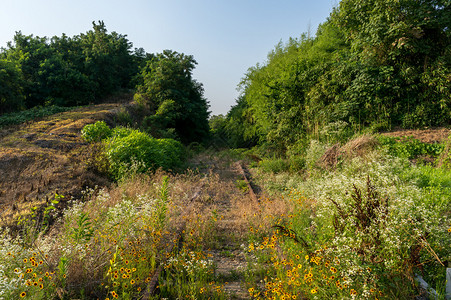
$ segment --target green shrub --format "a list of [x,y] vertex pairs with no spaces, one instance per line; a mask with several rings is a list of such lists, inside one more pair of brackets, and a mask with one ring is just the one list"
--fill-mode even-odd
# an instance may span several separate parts
[[178,167],[182,164],[183,147],[180,143],[174,140],[166,139],[156,139],[140,131],[123,128],[114,130],[114,135],[110,140],[106,142],[106,154],[110,163],[110,172],[115,179],[119,179],[130,172],[137,173],[141,173],[150,170],[155,170],[161,167],[165,170],[170,170]]
[[330,144],[334,144],[339,142],[343,143],[347,141],[354,133],[354,132],[347,122],[341,121],[337,121],[328,124],[321,129],[318,136],[319,140]]
[[412,159],[416,158],[422,155],[428,155],[437,158],[443,150],[445,145],[439,144],[434,144],[424,143],[412,137],[399,138],[380,135],[378,138],[379,143],[383,146],[387,148],[390,153],[396,156],[405,158]]
[[451,145],[451,134],[448,138],[447,142],[445,144],[444,149],[441,153],[438,159],[438,166],[443,167],[449,169],[451,169],[451,151],[450,153]]
[[88,142],[99,142],[111,136],[112,131],[104,121],[99,121],[95,123],[87,125],[82,129],[81,134],[82,132],[82,137]]
[[110,129],[103,120],[86,126],[82,130],[82,135],[85,140],[89,142],[97,142],[102,141],[104,145],[102,155],[106,157],[109,167],[109,172],[112,177],[117,180],[130,173],[140,173],[161,168],[165,170],[172,170],[181,166],[184,153],[184,149],[181,143],[172,139],[156,139],[141,131],[125,127],[117,127]]
[[135,130],[133,129],[128,127],[124,127],[120,126],[112,129],[112,132],[111,137],[114,138],[122,138],[127,136],[131,134]]
[[326,151],[328,147],[328,145],[320,142],[316,140],[311,140],[309,145],[306,151],[305,157],[305,161],[306,167],[309,171],[313,171],[317,169],[317,164],[320,159],[324,154]]
[[259,163],[259,167],[265,172],[273,173],[275,174],[280,173],[284,171],[288,171],[290,167],[289,163],[287,160],[280,158],[268,158],[270,159],[265,159],[260,161]]
[[292,172],[300,172],[305,169],[306,165],[306,161],[304,157],[300,156],[293,156],[288,159],[289,166],[289,170]]

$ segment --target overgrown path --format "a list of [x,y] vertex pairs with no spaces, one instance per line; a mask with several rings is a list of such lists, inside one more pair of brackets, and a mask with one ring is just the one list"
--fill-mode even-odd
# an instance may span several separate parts
[[207,176],[209,185],[206,191],[208,195],[206,200],[199,212],[205,215],[211,214],[212,216],[218,218],[210,235],[206,240],[207,251],[215,265],[215,272],[216,284],[224,285],[224,289],[229,299],[250,299],[245,283],[247,268],[246,250],[248,226],[245,216],[255,210],[257,203],[252,199],[248,190],[243,183],[243,177],[239,169],[238,164],[231,161],[206,156],[197,160],[196,164],[207,168],[208,172]]

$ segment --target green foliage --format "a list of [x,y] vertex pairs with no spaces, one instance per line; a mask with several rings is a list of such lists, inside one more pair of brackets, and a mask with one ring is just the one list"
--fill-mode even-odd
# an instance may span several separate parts
[[239,179],[235,181],[235,184],[238,189],[243,193],[245,193],[249,192],[249,187],[246,181],[242,179]]
[[115,136],[107,142],[106,149],[106,153],[110,164],[111,172],[116,179],[118,179],[126,174],[129,168],[136,168],[135,172],[144,172],[148,170],[155,170],[159,167],[162,167],[167,170],[177,166],[177,162],[170,159],[168,155],[172,149],[176,152],[176,150],[161,144],[158,140],[151,137],[145,133],[134,130],[131,133],[125,136]]
[[18,112],[6,113],[0,116],[0,127],[19,124],[23,123],[27,121],[33,120],[55,114],[61,112],[67,111],[74,108],[61,107],[57,106],[49,106],[43,107],[37,106],[39,107],[34,107],[30,109]]
[[8,112],[22,109],[24,106],[24,97],[21,85],[22,85],[22,81],[20,75],[20,70],[17,66],[10,62],[1,58],[1,55],[0,58],[0,115],[6,112]]
[[225,135],[226,135],[229,146],[235,148],[240,148],[251,147],[255,145],[260,137],[251,112],[250,113],[249,105],[243,97],[240,97],[237,101],[236,105],[231,108],[226,117],[226,120],[224,126]]
[[137,71],[137,67],[131,54],[132,44],[127,40],[125,35],[122,35],[115,32],[108,33],[103,21],[99,21],[98,25],[93,22],[93,30],[89,31],[85,34],[81,34],[77,39],[85,57],[85,71],[88,77],[92,80],[95,87],[95,98],[98,99],[107,95],[121,87],[127,87],[131,78]]
[[55,205],[59,203],[59,201],[65,197],[56,193],[53,201],[46,203],[46,206],[41,207],[35,206],[31,207],[29,214],[19,217],[17,224],[19,226],[24,245],[28,246],[33,244],[38,237],[41,232],[46,232],[49,227],[51,218],[52,218],[51,214],[55,209]]
[[51,38],[25,35],[17,31],[12,42],[8,42],[8,47],[0,50],[0,113],[7,111],[19,110],[25,107],[29,108],[39,105],[50,105],[69,106],[82,105],[101,100],[101,98],[113,93],[120,89],[129,87],[133,76],[138,72],[138,68],[147,57],[142,50],[131,53],[132,44],[124,36],[115,32],[108,33],[104,23],[100,20],[98,24],[93,21],[93,30],[70,38],[64,34],[60,37],[55,36]]
[[[368,127],[375,131],[391,129],[394,125],[415,128],[448,125],[451,121],[451,82],[449,78],[451,67],[451,39],[449,27],[449,1],[424,1],[404,0],[400,1],[346,0],[339,3],[326,22],[320,25],[315,37],[304,35],[297,39],[290,38],[286,44],[279,43],[268,55],[267,62],[249,69],[240,85],[242,94],[227,117],[227,127],[236,139],[271,144],[273,149],[284,152],[299,140],[312,138],[329,142],[342,141],[357,131],[361,131]],[[347,124],[346,130],[329,135],[324,132],[330,130],[332,124]]]
[[284,171],[288,171],[289,169],[289,165],[288,161],[282,158],[277,158],[273,157],[275,158],[270,158],[261,160],[258,165],[261,169],[265,172],[276,174]]
[[135,130],[129,127],[128,127],[119,126],[112,129],[112,134],[108,137],[123,138],[131,134]]
[[99,142],[105,139],[110,137],[112,135],[112,131],[109,127],[105,122],[106,121],[97,121],[97,122],[93,124],[89,124],[84,127],[81,132],[82,137],[88,142]]
[[70,236],[74,241],[76,243],[90,242],[89,241],[92,236],[93,236],[94,230],[88,214],[83,212],[81,212],[77,221],[76,226],[76,227],[71,228],[72,232]]
[[145,125],[150,133],[156,137],[161,137],[168,136],[166,133],[173,129],[177,136],[183,143],[198,142],[205,141],[209,134],[208,119],[209,115],[207,102],[203,95],[203,89],[202,85],[192,78],[192,73],[197,62],[191,56],[167,50],[162,53],[155,56],[142,68],[141,73],[142,83],[137,88],[139,94],[134,97],[137,102],[149,108],[152,115],[145,120]]
[[127,175],[145,172],[150,170],[154,171],[160,168],[167,170],[172,170],[181,167],[184,155],[184,149],[181,143],[172,139],[156,139],[141,131],[121,126],[110,129],[104,121],[99,121],[95,123],[86,125],[82,130],[82,135],[85,140],[89,142],[102,142],[104,145],[102,152],[96,155],[104,155],[108,162],[109,173],[117,180]]
[[379,135],[378,138],[379,143],[387,148],[389,153],[401,157],[412,159],[416,158],[420,156],[427,155],[437,158],[444,149],[444,145],[436,143],[437,144],[424,143],[412,137],[402,138],[398,138]]
[[353,136],[354,132],[347,122],[342,121],[338,121],[332,123],[326,124],[320,131],[318,135],[319,140],[326,143],[331,144],[340,143],[344,143],[349,140],[349,138]]
[[438,159],[438,165],[445,168],[451,169],[451,136],[449,136],[447,141],[446,141],[444,149]]
[[156,209],[155,213],[156,217],[156,227],[157,229],[161,229],[164,227],[166,219],[167,209],[168,211],[169,195],[169,189],[168,187],[169,179],[168,175],[163,177],[161,188],[160,186],[159,196],[156,202]]
[[[435,168],[428,165],[422,166],[410,164],[407,159],[390,156],[381,152],[366,155],[365,159],[357,158],[345,162],[338,168],[327,173],[313,174],[307,178],[281,174],[275,175],[263,174],[263,181],[276,187],[284,195],[280,205],[289,199],[289,210],[280,216],[275,211],[268,219],[274,219],[275,235],[272,230],[257,240],[251,239],[248,250],[259,258],[270,257],[273,268],[268,270],[265,287],[254,285],[253,293],[265,298],[275,299],[276,291],[286,297],[303,294],[308,298],[341,299],[367,298],[371,296],[390,299],[409,299],[418,293],[415,282],[408,280],[421,270],[429,283],[435,287],[444,287],[446,263],[451,254],[448,246],[451,241],[449,212],[450,206],[450,172],[445,168]],[[262,215],[262,220],[269,217]]]
[[229,143],[225,127],[227,121],[225,116],[223,115],[215,115],[210,117],[209,122],[211,140],[211,144],[219,148],[228,147]]

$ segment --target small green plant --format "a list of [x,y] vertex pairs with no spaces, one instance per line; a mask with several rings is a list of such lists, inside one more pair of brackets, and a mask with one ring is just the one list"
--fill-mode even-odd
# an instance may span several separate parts
[[108,125],[103,121],[97,121],[97,122],[93,124],[89,124],[84,127],[81,132],[83,138],[88,142],[99,142],[111,136],[112,132]]
[[76,227],[72,228],[71,227],[72,232],[70,236],[74,241],[75,243],[79,243],[88,242],[93,235],[94,231],[92,224],[89,217],[87,213],[83,212],[81,212],[77,221]]
[[25,244],[31,245],[39,235],[42,232],[46,232],[49,228],[51,216],[51,212],[56,209],[54,205],[58,204],[65,196],[55,193],[55,198],[43,207],[34,206],[30,208],[30,213],[26,215],[18,217],[17,225],[21,228],[21,233]]
[[165,225],[166,215],[168,207],[169,197],[169,193],[168,184],[169,180],[168,176],[164,176],[163,178],[161,188],[160,186],[159,196],[156,202],[156,218],[157,222],[156,224],[156,228],[161,229]]
[[68,272],[69,260],[67,257],[63,256],[61,256],[59,261],[58,268],[58,277],[61,284],[62,289],[60,290],[64,291],[65,290],[67,274]]
[[246,181],[242,179],[237,179],[235,183],[236,183],[237,188],[243,193],[247,193],[249,190],[249,188]]
[[264,159],[259,162],[259,167],[265,172],[273,173],[275,174],[290,170],[290,165],[288,161],[284,159],[280,158],[270,158],[268,159]]

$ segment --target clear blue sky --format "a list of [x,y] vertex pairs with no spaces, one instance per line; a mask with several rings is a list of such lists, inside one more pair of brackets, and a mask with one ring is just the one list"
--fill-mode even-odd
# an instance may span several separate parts
[[194,56],[198,64],[193,76],[204,85],[205,96],[210,103],[212,114],[226,114],[238,96],[237,86],[247,69],[257,63],[264,63],[267,55],[279,41],[286,41],[291,37],[298,37],[309,30],[314,35],[318,25],[326,20],[338,0],[146,0],[6,0],[2,0],[2,6],[0,10],[0,47],[5,47],[7,42],[12,40],[15,32],[21,30],[23,34],[50,37],[64,33],[71,36],[86,32],[92,28],[92,21],[103,20],[109,32],[114,31],[126,35],[136,48],[143,48],[150,53],[157,53],[169,49]]

